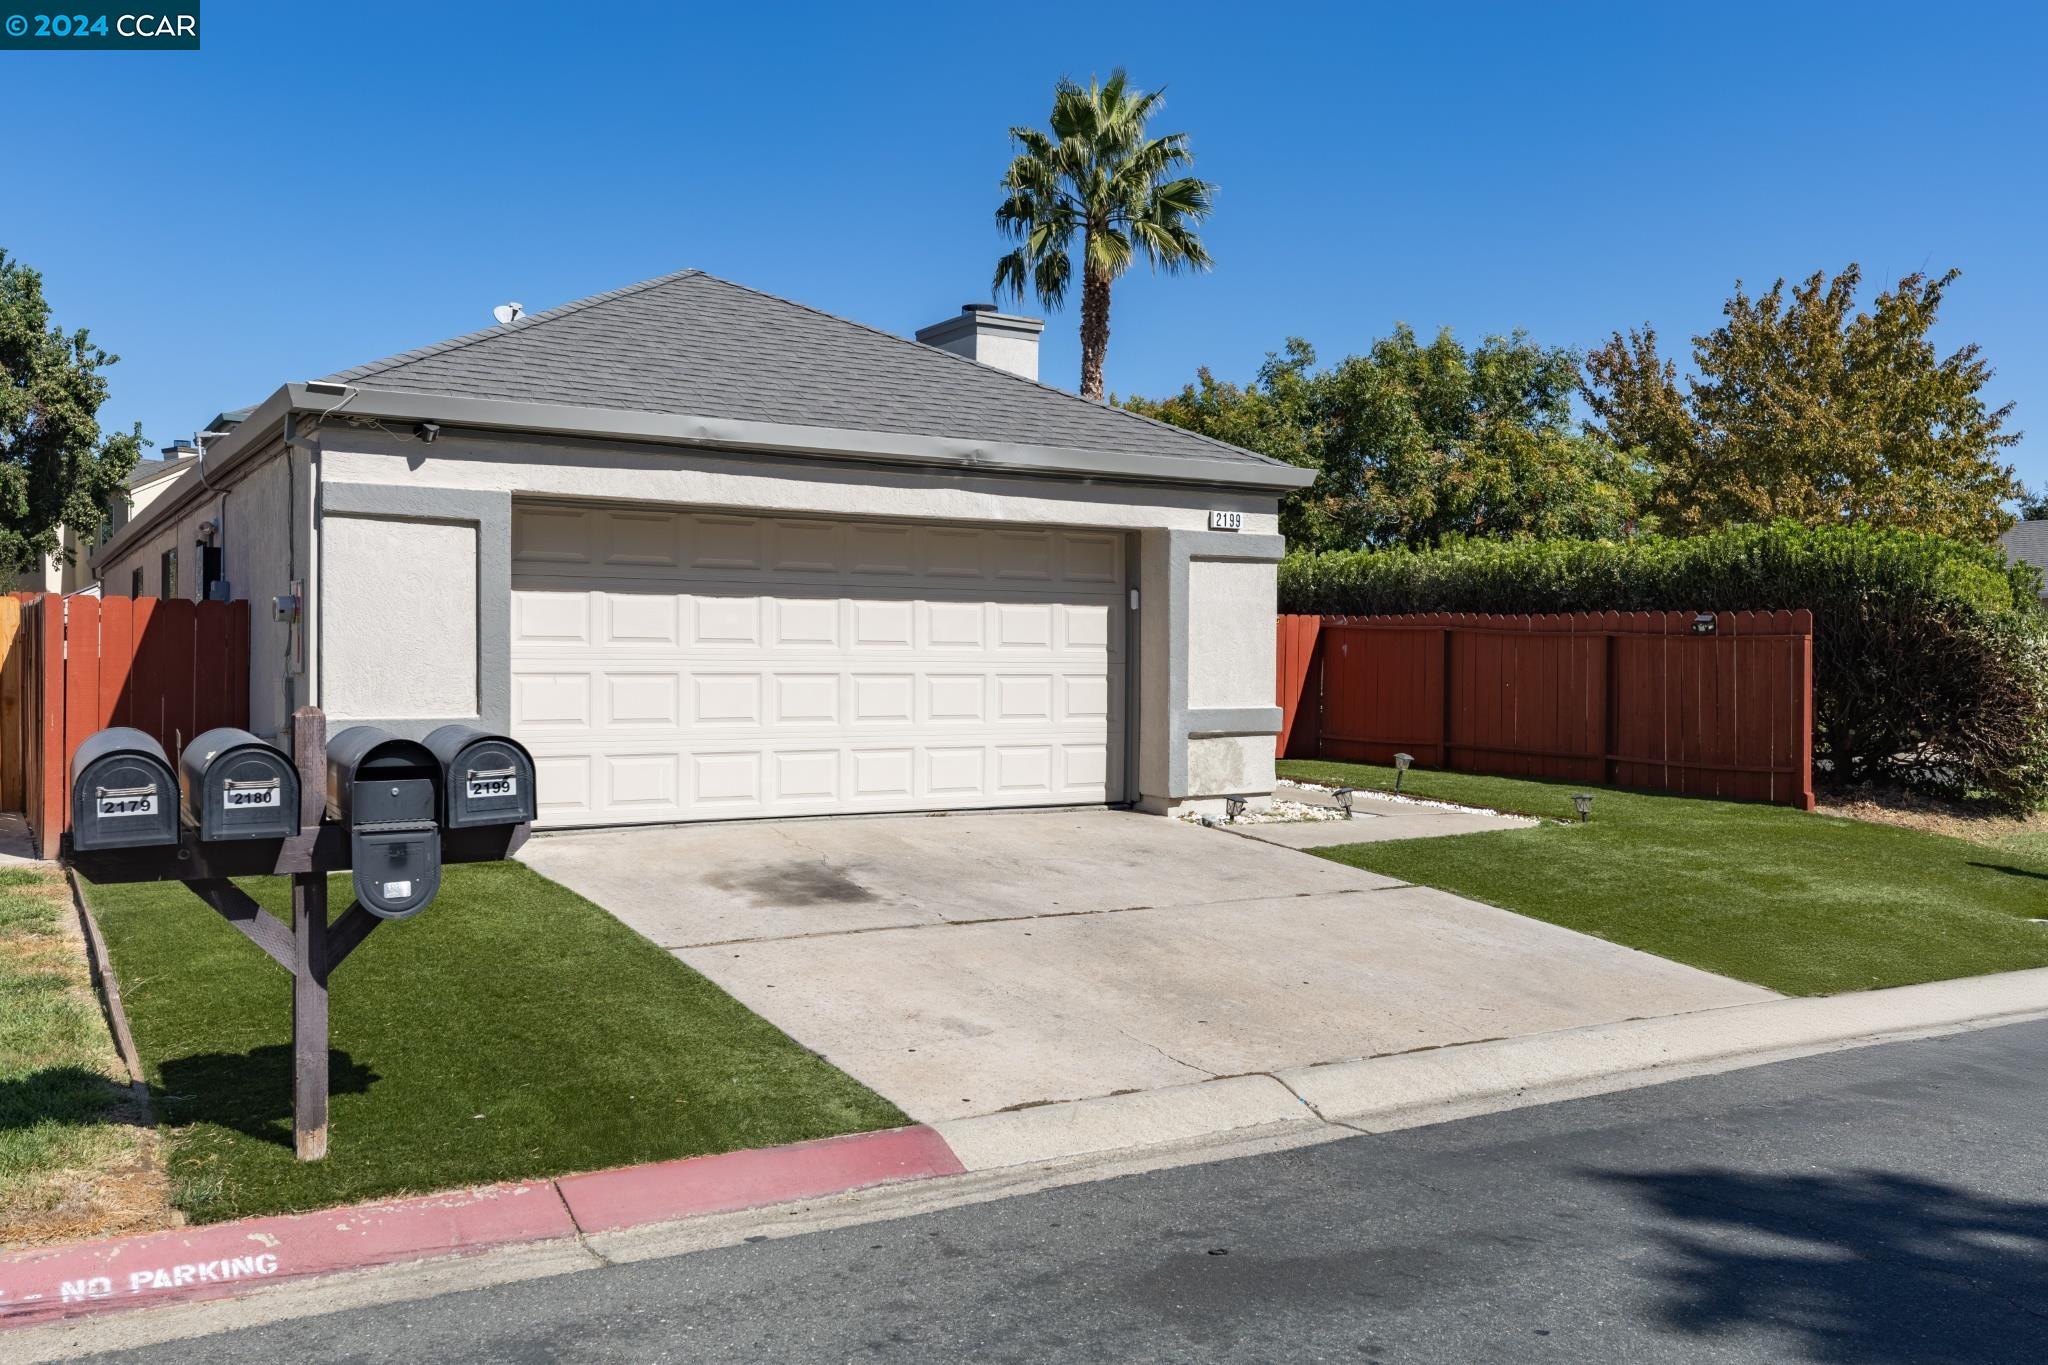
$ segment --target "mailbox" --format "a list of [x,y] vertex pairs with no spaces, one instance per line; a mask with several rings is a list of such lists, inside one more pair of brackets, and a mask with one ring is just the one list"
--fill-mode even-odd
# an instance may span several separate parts
[[341,730],[328,744],[327,812],[348,830],[356,897],[370,913],[386,919],[404,919],[424,908],[437,892],[441,874],[440,831],[437,818],[440,803],[441,765],[427,747],[368,725]]
[[448,724],[430,732],[424,743],[443,767],[443,825],[451,829],[533,822],[535,818],[534,766],[530,753],[517,741],[463,724]]
[[300,786],[296,765],[288,754],[242,729],[222,726],[194,737],[180,757],[181,811],[184,824],[197,829],[202,840],[283,840],[300,834]]
[[74,755],[71,771],[71,824],[73,849],[83,851],[179,844],[176,780],[161,746],[144,731],[123,727],[102,731],[85,738]]

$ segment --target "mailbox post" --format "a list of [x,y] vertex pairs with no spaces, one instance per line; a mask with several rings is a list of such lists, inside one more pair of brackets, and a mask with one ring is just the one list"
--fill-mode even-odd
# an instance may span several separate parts
[[[526,839],[531,818],[443,832],[438,822],[442,764],[425,746],[361,727],[343,732],[331,754],[322,710],[306,706],[293,714],[293,751],[287,766],[280,752],[246,732],[208,732],[187,748],[184,798],[159,745],[139,731],[110,730],[85,741],[74,764],[74,830],[64,841],[71,866],[93,883],[179,880],[292,975],[294,1147],[299,1160],[322,1160],[328,1149],[329,976],[379,924],[418,913],[438,889],[441,863],[491,861],[509,857]],[[293,914],[288,929],[229,879],[257,875],[290,875]],[[329,923],[328,873],[353,868],[358,896],[338,920]],[[334,798],[336,821],[328,821],[331,785],[342,773],[379,782],[376,791],[342,791]],[[271,792],[297,799],[296,822],[265,817]],[[397,892],[390,870],[396,860],[406,871],[431,873]],[[205,825],[209,794],[222,813],[241,816]]]

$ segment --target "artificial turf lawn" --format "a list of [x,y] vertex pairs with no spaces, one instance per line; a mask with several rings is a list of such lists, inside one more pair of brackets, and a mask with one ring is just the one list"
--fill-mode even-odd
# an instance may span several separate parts
[[[290,978],[179,883],[86,887],[105,937],[166,1136],[174,1202],[196,1221],[319,1207],[369,1198],[784,1143],[899,1125],[907,1121],[894,1106],[801,1047],[704,978],[582,898],[514,862],[449,867],[438,899],[415,919],[382,925],[331,975],[330,1156],[320,1163],[294,1161],[290,1119]],[[240,883],[272,912],[288,915],[289,881],[273,877]],[[346,878],[334,878],[329,897],[334,917],[351,901]]]
[[[2048,856],[1888,826],[1765,806],[1594,788],[1596,795],[1590,823],[1324,848],[1320,856],[1415,883],[1434,887],[1789,994],[1814,995],[2048,966],[2048,924],[2028,922],[2048,915]],[[1572,784],[1410,770],[1403,788],[1409,794],[1557,819],[1573,819]],[[1394,770],[1370,765],[1288,760],[1281,775],[1326,784],[1391,790]]]

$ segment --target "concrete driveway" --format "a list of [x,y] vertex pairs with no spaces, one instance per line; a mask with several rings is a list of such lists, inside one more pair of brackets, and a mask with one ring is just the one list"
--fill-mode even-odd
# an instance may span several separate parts
[[1234,834],[1116,810],[700,824],[536,837],[520,858],[608,909],[816,1051],[925,1121],[1338,1060],[1752,1002],[1772,993],[1431,889],[1413,886]]

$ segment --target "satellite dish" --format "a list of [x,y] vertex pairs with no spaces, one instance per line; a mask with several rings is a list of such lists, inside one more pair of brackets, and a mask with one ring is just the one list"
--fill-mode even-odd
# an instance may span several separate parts
[[496,306],[492,311],[497,322],[501,325],[509,325],[524,315],[523,305],[517,301]]

